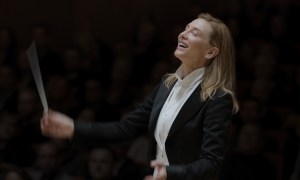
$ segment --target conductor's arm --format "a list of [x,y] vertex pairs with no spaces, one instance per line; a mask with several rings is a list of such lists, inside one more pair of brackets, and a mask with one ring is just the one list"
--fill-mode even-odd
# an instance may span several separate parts
[[43,134],[50,137],[70,139],[74,138],[87,139],[94,139],[108,141],[119,141],[135,137],[145,132],[148,127],[148,123],[154,100],[160,85],[160,83],[150,95],[146,98],[144,102],[138,106],[136,110],[129,113],[123,118],[119,122],[105,123],[89,123],[77,122],[72,119],[66,115],[56,111],[49,111],[49,113],[44,115],[41,120],[41,129]]

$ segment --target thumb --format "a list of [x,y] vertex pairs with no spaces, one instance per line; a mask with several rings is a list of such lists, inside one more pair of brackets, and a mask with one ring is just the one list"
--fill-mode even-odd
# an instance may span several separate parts
[[158,172],[162,167],[163,165],[159,162],[157,160],[153,160],[153,162],[152,160],[150,164],[153,169],[154,167],[153,177],[156,178],[158,174]]
[[49,125],[49,115],[51,112],[49,109],[48,112],[43,111],[45,112],[43,112],[43,117],[41,119],[40,126],[43,133],[45,133],[48,125]]
[[157,179],[163,180],[163,179],[165,180],[167,176],[167,174],[166,170],[165,165],[160,162],[156,160],[152,160],[154,161],[151,161],[150,166],[154,168],[153,176],[154,180],[159,180]]
[[160,167],[164,165],[157,160],[152,160],[150,163],[151,167],[155,168],[153,167]]

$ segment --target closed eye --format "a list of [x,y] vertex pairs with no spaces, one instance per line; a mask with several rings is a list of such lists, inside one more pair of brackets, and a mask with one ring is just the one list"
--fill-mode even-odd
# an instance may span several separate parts
[[193,36],[198,36],[198,33],[193,31],[191,32]]

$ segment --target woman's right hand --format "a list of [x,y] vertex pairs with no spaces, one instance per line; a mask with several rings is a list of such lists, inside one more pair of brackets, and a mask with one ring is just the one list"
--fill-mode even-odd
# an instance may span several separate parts
[[72,138],[74,133],[74,123],[73,119],[67,116],[66,115],[56,111],[49,110],[48,113],[44,113],[43,117],[41,119],[41,130],[43,134],[44,135],[49,137],[58,138]]

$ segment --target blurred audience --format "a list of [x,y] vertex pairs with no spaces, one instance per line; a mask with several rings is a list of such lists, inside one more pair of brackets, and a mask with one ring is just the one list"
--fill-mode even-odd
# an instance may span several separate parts
[[45,142],[37,143],[35,146],[36,153],[36,157],[34,162],[31,167],[29,167],[28,171],[33,179],[34,180],[68,180],[71,178],[66,173],[62,172],[60,166],[58,157],[59,157],[57,146],[52,142],[50,141],[43,141]]
[[223,180],[267,180],[265,179],[271,180],[276,180],[275,168],[272,164],[270,160],[263,155],[263,151],[264,137],[260,128],[257,124],[253,123],[245,123],[238,133],[238,140],[236,146],[233,151],[226,157],[221,174],[220,179]]
[[[28,38],[34,39],[36,44],[49,107],[68,114],[78,121],[97,122],[117,121],[140,102],[159,81],[161,76],[176,69],[179,64],[174,59],[173,53],[177,43],[177,37],[189,20],[201,12],[207,11],[218,16],[228,24],[235,40],[237,62],[237,92],[241,107],[240,111],[233,119],[230,130],[229,146],[226,150],[227,155],[225,159],[222,179],[238,180],[259,179],[294,180],[299,178],[300,138],[299,134],[300,80],[300,47],[299,28],[295,27],[300,10],[300,3],[294,0],[284,1],[233,0],[229,2],[201,0],[190,3],[186,9],[182,9],[182,16],[168,27],[161,23],[157,11],[150,10],[134,14],[131,31],[128,36],[109,43],[104,41],[93,32],[92,21],[83,22],[87,27],[70,30],[71,38],[61,50],[53,45],[53,30],[45,23],[36,23],[31,26]],[[25,48],[20,46],[17,31],[9,27],[0,26],[0,179],[8,180],[63,179],[82,180],[103,179],[108,180],[141,179],[147,164],[146,157],[147,135],[124,144],[106,146],[103,142],[88,142],[80,145],[73,141],[62,141],[46,138],[40,133],[39,120],[43,111],[29,65]],[[89,147],[96,144],[94,148]]]

